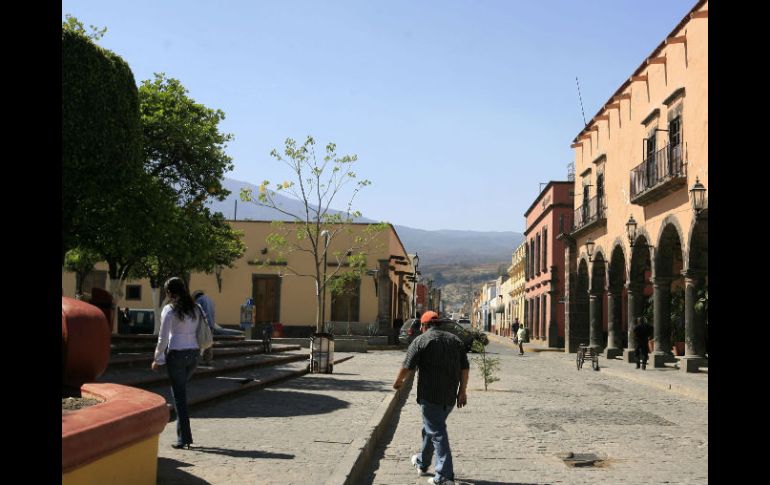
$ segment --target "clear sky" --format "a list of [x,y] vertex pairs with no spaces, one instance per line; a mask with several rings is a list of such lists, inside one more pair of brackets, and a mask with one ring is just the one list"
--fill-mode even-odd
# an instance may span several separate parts
[[[259,185],[262,180],[281,181],[289,178],[285,167],[268,156],[272,148],[281,149],[287,136],[302,142],[311,133],[320,147],[333,140],[341,154],[358,154],[357,173],[373,183],[358,195],[354,206],[369,218],[417,228],[524,232],[524,213],[539,193],[540,182],[566,180],[567,164],[575,159],[570,143],[584,125],[575,79],[579,77],[585,116],[588,121],[695,4],[697,0],[506,0],[241,0],[219,1],[185,0],[62,0],[62,14],[72,14],[85,24],[109,29],[98,43],[127,60],[138,84],[158,71],[180,80],[194,100],[226,113],[221,130],[235,135],[226,148],[236,168],[225,176]],[[332,205],[343,210],[348,200],[341,199]]]

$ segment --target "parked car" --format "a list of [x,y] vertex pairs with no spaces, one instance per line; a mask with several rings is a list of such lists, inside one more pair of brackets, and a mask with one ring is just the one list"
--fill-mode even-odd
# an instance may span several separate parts
[[[444,319],[440,328],[455,335],[463,341],[466,347],[466,351],[471,351],[471,346],[474,340],[480,340],[486,346],[489,342],[486,335],[477,335],[478,333],[467,330],[457,323],[448,319]],[[399,342],[408,346],[415,338],[421,334],[420,327],[420,320],[411,318],[405,321],[399,333]]]
[[469,331],[471,330],[471,322],[469,319],[465,318],[460,318],[457,322],[460,326]]

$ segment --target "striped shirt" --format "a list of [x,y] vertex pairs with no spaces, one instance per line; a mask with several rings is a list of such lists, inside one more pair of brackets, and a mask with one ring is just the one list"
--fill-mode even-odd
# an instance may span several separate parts
[[436,327],[431,327],[428,331],[417,337],[408,347],[403,367],[412,370],[419,369],[417,393],[417,403],[424,401],[439,405],[454,405],[456,401],[458,388],[462,369],[470,369],[464,343],[455,335]]

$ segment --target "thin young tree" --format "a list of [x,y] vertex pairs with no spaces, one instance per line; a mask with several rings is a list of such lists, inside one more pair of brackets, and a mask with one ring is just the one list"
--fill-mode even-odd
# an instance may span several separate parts
[[[370,180],[358,179],[352,167],[358,159],[356,155],[338,155],[335,143],[326,144],[324,155],[319,159],[315,147],[316,141],[310,135],[300,147],[291,137],[286,139],[283,155],[273,148],[270,155],[289,169],[292,179],[274,185],[272,190],[270,180],[263,180],[256,195],[249,189],[241,189],[241,199],[276,210],[290,222],[274,221],[274,231],[266,238],[269,249],[278,253],[277,261],[286,262],[286,256],[293,252],[301,252],[312,256],[314,270],[310,273],[304,273],[287,264],[284,269],[291,274],[314,279],[316,296],[316,332],[323,332],[323,323],[321,313],[324,296],[328,287],[344,286],[349,279],[359,278],[366,271],[366,255],[377,243],[377,236],[387,227],[386,223],[367,224],[361,231],[353,231],[352,224],[362,213],[351,208],[359,191],[370,184]],[[275,195],[279,192],[284,193],[300,202],[300,210],[292,210],[283,206]],[[331,205],[342,196],[346,201],[345,212],[333,210]],[[333,270],[327,272],[324,264],[328,260],[336,262]],[[333,244],[338,250],[329,252]],[[270,263],[263,259],[262,264]]]

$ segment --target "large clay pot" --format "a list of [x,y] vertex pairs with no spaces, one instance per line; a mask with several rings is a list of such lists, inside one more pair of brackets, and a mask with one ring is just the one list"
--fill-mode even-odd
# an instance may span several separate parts
[[84,382],[92,382],[103,373],[107,366],[110,352],[111,329],[104,313],[94,305],[70,298],[62,297],[62,384],[78,390]]
[[684,356],[685,354],[685,342],[681,341],[677,341],[679,342],[675,342],[672,348],[672,352],[677,356]]

